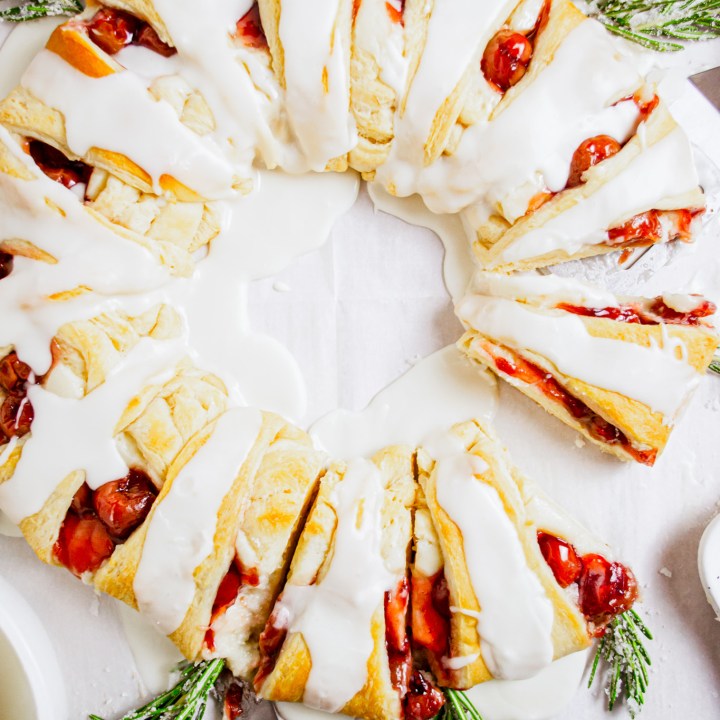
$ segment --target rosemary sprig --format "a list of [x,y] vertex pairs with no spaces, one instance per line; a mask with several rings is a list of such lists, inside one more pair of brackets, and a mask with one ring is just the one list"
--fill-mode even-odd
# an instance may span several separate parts
[[720,356],[715,356],[708,366],[708,370],[713,373],[720,374]]
[[71,16],[82,12],[83,8],[82,3],[78,0],[36,0],[33,2],[26,2],[16,6],[0,10],[0,20],[15,22],[21,22],[39,19],[45,17],[66,15]]
[[608,710],[612,710],[619,700],[627,703],[630,715],[633,719],[644,703],[645,695],[649,682],[649,669],[651,659],[643,643],[643,638],[652,639],[652,635],[635,610],[631,610],[616,617],[609,625],[597,649],[587,687],[592,686],[601,662],[604,661],[608,666],[606,689],[608,697]]
[[[124,716],[121,720],[201,720],[204,714],[210,694],[225,666],[225,661],[221,659],[216,659],[193,664],[186,663],[180,666],[180,678],[177,684],[170,690],[160,695],[146,705]],[[89,720],[103,720],[95,715],[91,715]]]
[[465,693],[461,691],[444,688],[443,692],[446,698],[446,702],[440,711],[432,720],[483,720],[478,711]]
[[682,50],[684,46],[676,41],[691,41],[706,40],[720,36],[720,0],[590,0],[591,11],[611,32],[651,49],[663,52]]

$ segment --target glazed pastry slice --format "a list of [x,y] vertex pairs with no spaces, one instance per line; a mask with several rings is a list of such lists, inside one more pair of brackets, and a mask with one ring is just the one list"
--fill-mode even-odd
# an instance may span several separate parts
[[[700,226],[700,219],[705,207],[704,194],[699,186],[689,141],[663,104],[659,104],[641,124],[636,134],[622,146],[607,134],[585,139],[574,152],[567,184],[561,191],[542,194],[538,209],[529,211],[510,226],[496,218],[475,231],[473,248],[480,262],[486,267],[501,271],[527,270],[569,260],[677,240],[692,241]],[[466,214],[465,221],[472,225],[471,214]],[[672,173],[666,173],[667,166],[674,169]]]
[[168,194],[181,201],[194,202],[229,196],[234,188],[249,187],[250,168],[240,169],[224,159],[220,148],[209,135],[214,125],[212,113],[200,95],[179,77],[162,76],[151,85],[117,61],[116,55],[125,45],[114,45],[117,39],[152,34],[155,52],[165,56],[175,51],[162,42],[150,26],[131,15],[118,16],[116,11],[89,7],[85,13],[58,27],[49,38],[46,48],[35,57],[17,87],[0,105],[0,123],[22,136],[41,141],[60,151],[68,158],[106,171],[143,193]]
[[322,463],[322,455],[314,451],[306,435],[273,415],[248,408],[238,408],[228,411],[192,438],[168,469],[164,485],[145,522],[95,575],[95,586],[138,609],[168,635],[188,659],[197,660],[202,656],[227,657],[235,671],[247,676],[257,664],[257,642],[284,574],[297,534],[311,500]]
[[673,427],[707,367],[719,342],[710,320],[716,307],[702,297],[668,294],[655,298],[619,298],[579,282],[550,276],[505,276],[480,272],[470,293],[458,304],[455,312],[468,329],[458,345],[471,359],[487,367],[604,450],[622,459],[652,465],[666,444]]
[[344,171],[347,167],[347,153],[357,144],[357,134],[350,110],[350,62],[352,35],[353,0],[325,0],[311,9],[296,0],[258,0],[260,15],[272,58],[272,66],[279,84],[284,91],[284,106],[290,129],[303,157],[306,169]]
[[372,459],[333,464],[327,471],[292,562],[288,579],[261,639],[262,662],[254,684],[259,697],[277,701],[301,702],[316,708],[374,720],[405,717],[411,660],[405,630],[408,597],[406,567],[412,531],[412,509],[415,491],[412,451],[394,446],[380,452]]
[[[617,613],[628,609],[636,598],[637,586],[631,571],[606,559],[604,546],[592,545],[593,552],[578,560],[575,575],[556,561],[557,547],[546,540],[545,525],[525,496],[525,481],[519,476],[491,431],[478,421],[460,424],[428,441],[418,455],[419,480],[423,491],[417,511],[411,597],[413,638],[441,685],[456,688],[468,688],[492,678],[517,679],[532,677],[555,659],[589,646],[592,636]],[[602,607],[593,607],[591,616],[584,614],[589,608],[590,583],[595,593],[611,599]],[[596,556],[601,577],[588,578]],[[561,535],[574,525],[565,522]],[[566,540],[553,535],[557,544]]]

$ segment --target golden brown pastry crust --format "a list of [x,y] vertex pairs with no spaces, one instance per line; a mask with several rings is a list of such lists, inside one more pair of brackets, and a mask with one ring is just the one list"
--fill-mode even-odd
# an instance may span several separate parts
[[[409,448],[391,447],[379,452],[372,460],[380,470],[386,489],[383,511],[383,534],[381,550],[387,568],[398,575],[399,579],[405,576],[408,550],[411,538],[411,510],[415,497],[413,453]],[[342,463],[333,463],[321,482],[319,492],[300,538],[288,578],[288,585],[313,585],[327,570],[331,560],[337,519],[331,496],[334,488],[343,478],[347,467]],[[343,714],[367,720],[389,720],[403,717],[399,694],[392,685],[385,634],[384,598],[378,598],[378,607],[373,617],[371,626],[374,648],[368,662],[368,678],[364,687],[341,709]],[[291,633],[284,641],[273,670],[257,690],[260,697],[276,701],[301,702],[312,664],[310,654],[301,633]]]
[[[521,476],[510,464],[505,451],[489,428],[477,420],[454,426],[452,432],[469,452],[483,459],[490,468],[480,476],[476,476],[479,482],[486,482],[497,491],[522,544],[528,565],[538,578],[553,606],[554,618],[552,637],[555,659],[587,647],[590,643],[586,622],[576,606],[557,583],[539,548],[537,541],[537,527],[528,515],[519,486]],[[481,608],[474,593],[464,554],[462,533],[437,501],[436,480],[432,458],[423,449],[418,454],[419,481],[437,533],[444,563],[444,572],[450,594],[450,605],[480,612]],[[450,623],[450,657],[465,657],[480,653],[477,660],[458,670],[449,670],[441,665],[439,658],[429,657],[433,672],[449,687],[465,689],[493,678],[482,657],[482,650],[475,619],[460,613],[452,613]]]

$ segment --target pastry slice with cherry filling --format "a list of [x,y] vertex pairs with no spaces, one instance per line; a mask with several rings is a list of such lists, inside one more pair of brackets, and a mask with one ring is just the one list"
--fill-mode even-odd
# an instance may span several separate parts
[[248,678],[258,661],[257,644],[311,499],[324,457],[314,450],[307,435],[274,415],[249,408],[233,408],[224,413],[193,436],[169,466],[160,492],[143,524],[94,576],[95,586],[138,609],[176,644],[189,661],[211,656],[227,658],[235,672]]
[[[423,491],[417,509],[411,592],[413,642],[442,686],[465,689],[493,678],[518,679],[532,677],[555,659],[585,648],[614,615],[629,608],[637,596],[637,587],[631,572],[619,564],[606,562],[603,547],[594,544],[595,554],[586,554],[569,569],[561,539],[539,531],[533,509],[526,501],[524,483],[490,429],[477,420],[454,426],[449,432],[430,438],[418,454],[419,481]],[[624,577],[622,589],[609,578]],[[602,602],[610,594],[615,601]]]
[[[174,48],[163,41],[153,27],[138,17],[122,10],[94,6],[55,29],[43,50],[36,56],[18,85],[0,104],[0,122],[18,134],[50,145],[71,160],[104,170],[143,193],[167,194],[183,202],[195,202],[227,196],[236,188],[249,187],[251,176],[249,168],[231,166],[208,136],[215,127],[213,115],[202,95],[176,74],[173,67],[150,84],[122,65],[120,52],[134,45],[140,45],[165,57],[175,54]],[[177,155],[192,159],[183,165],[177,161]],[[52,74],[56,84],[46,82],[47,74]],[[88,115],[92,115],[96,126],[89,124]],[[132,125],[142,117],[142,127]]]
[[409,448],[390,447],[377,454],[372,461],[361,459],[330,465],[299,541],[286,584],[261,638],[261,665],[254,682],[258,696],[275,701],[301,702],[315,708],[373,720],[434,717],[444,700],[428,677],[414,670],[406,628],[408,607],[407,561],[412,532],[412,507],[415,499],[414,454]]
[[558,191],[540,192],[531,202],[526,213],[511,224],[498,218],[478,224],[467,211],[464,218],[475,238],[473,247],[480,262],[486,267],[501,271],[527,270],[569,260],[678,240],[691,242],[697,233],[705,206],[704,196],[699,186],[688,139],[656,95],[645,98],[641,92],[619,102],[637,105],[639,124],[629,140],[602,134],[583,139],[570,157],[567,185]]
[[652,465],[665,446],[674,425],[713,356],[719,340],[710,319],[717,308],[703,297],[669,294],[654,298],[621,298],[579,282],[552,276],[506,276],[479,272],[470,293],[457,305],[456,312],[468,330],[457,345],[473,360],[489,368],[603,450],[623,459]]

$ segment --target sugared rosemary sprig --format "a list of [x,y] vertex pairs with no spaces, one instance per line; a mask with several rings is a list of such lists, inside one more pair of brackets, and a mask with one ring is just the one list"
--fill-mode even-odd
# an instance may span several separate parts
[[720,356],[715,356],[708,366],[708,370],[713,373],[720,374]]
[[612,710],[619,700],[627,703],[630,715],[633,719],[644,703],[645,695],[649,682],[649,669],[651,659],[643,643],[643,638],[652,639],[652,635],[635,610],[631,610],[616,617],[609,625],[597,649],[587,687],[592,686],[601,662],[608,664],[607,672],[606,689],[608,697],[608,710]]
[[443,690],[446,700],[445,704],[433,720],[482,720],[481,715],[470,700],[465,693],[461,691],[444,688]]
[[720,36],[720,0],[590,0],[591,13],[612,32],[651,49],[662,52],[682,50],[684,46],[676,41],[690,41],[705,40]]
[[20,22],[34,20],[46,17],[66,15],[71,16],[82,12],[83,8],[82,3],[78,0],[34,0],[36,1],[27,2],[8,8],[0,10],[0,20],[4,20],[12,22]]
[[[225,666],[225,660],[215,659],[194,664],[187,663],[180,666],[180,678],[177,684],[170,690],[160,695],[144,706],[124,716],[121,720],[199,720],[203,717],[210,694]],[[95,715],[91,715],[89,720],[103,720]]]

